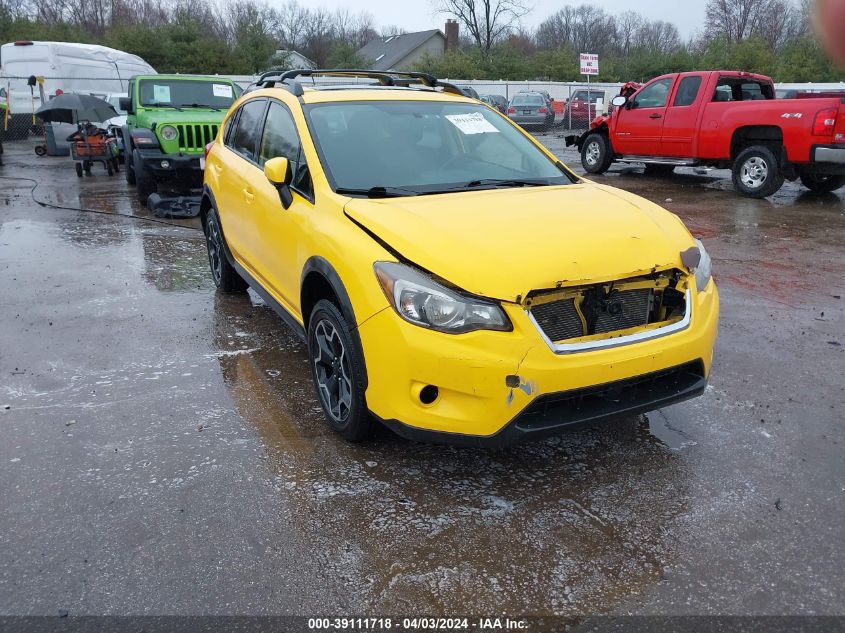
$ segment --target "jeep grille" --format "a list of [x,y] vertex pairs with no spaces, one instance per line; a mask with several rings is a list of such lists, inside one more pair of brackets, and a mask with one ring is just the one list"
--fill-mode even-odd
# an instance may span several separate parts
[[203,151],[206,145],[215,139],[218,131],[218,125],[208,124],[181,124],[176,126],[178,131],[179,147],[180,150],[190,152],[198,152]]

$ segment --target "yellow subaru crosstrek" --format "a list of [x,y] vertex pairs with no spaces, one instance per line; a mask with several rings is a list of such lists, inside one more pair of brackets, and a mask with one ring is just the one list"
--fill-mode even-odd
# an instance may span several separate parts
[[556,433],[576,425],[646,411],[702,394],[709,374],[718,321],[719,300],[707,252],[676,216],[637,196],[578,178],[532,137],[496,111],[425,74],[331,71],[334,77],[371,78],[375,83],[300,83],[297,78],[329,71],[293,71],[265,75],[233,105],[206,157],[202,218],[214,282],[222,292],[243,292],[249,284],[306,341],[314,384],[329,425],[349,441],[360,441],[380,422],[407,438],[493,447]]

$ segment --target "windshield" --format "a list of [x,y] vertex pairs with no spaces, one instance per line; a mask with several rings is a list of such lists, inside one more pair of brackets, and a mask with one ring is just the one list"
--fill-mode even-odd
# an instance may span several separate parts
[[236,95],[231,84],[226,82],[168,79],[151,79],[141,81],[139,85],[139,100],[142,106],[151,107],[157,106],[183,108],[195,107],[228,110]]
[[568,184],[573,180],[522,133],[500,115],[483,106],[453,102],[377,101],[316,104],[305,107],[310,129],[334,189],[367,191],[376,188],[394,188],[410,195],[484,186],[523,186],[529,184]]

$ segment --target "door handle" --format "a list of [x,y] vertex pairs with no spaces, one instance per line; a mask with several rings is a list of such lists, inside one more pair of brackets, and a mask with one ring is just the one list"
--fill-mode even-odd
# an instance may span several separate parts
[[650,115],[649,118],[653,119],[657,119],[662,118],[662,115],[657,113],[654,113]]
[[243,192],[246,199],[249,203],[253,202],[255,196],[254,195],[249,189],[243,189]]

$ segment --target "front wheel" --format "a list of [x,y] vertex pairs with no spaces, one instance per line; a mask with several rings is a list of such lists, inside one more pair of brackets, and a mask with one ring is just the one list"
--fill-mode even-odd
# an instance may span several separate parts
[[316,303],[309,320],[308,337],[308,350],[313,379],[323,411],[330,427],[349,442],[361,442],[372,434],[373,422],[366,405],[365,394],[363,353],[351,334],[352,329],[339,309],[329,300],[321,300]]
[[133,155],[133,167],[138,197],[139,201],[142,205],[146,205],[149,196],[157,191],[157,186],[153,176],[144,169],[138,150],[134,150]]
[[801,173],[799,176],[803,185],[812,191],[818,193],[830,193],[844,186],[845,186],[845,176],[841,175],[826,175],[807,173]]
[[732,178],[736,190],[747,197],[756,198],[762,198],[772,195],[780,189],[784,181],[784,174],[776,157],[772,150],[765,146],[751,146],[739,153],[732,167]]
[[604,134],[593,133],[586,138],[581,149],[581,160],[583,168],[589,173],[594,174],[601,174],[606,172],[612,163],[612,158],[609,140]]

